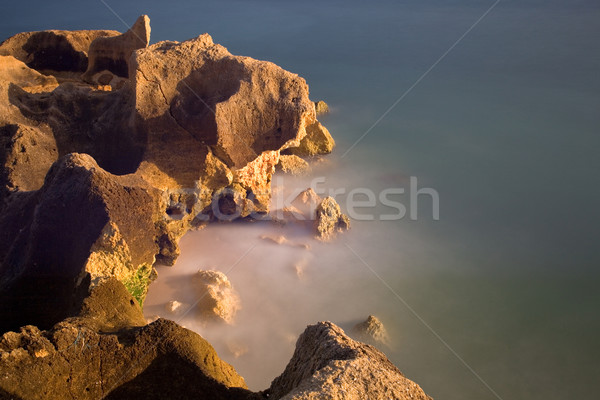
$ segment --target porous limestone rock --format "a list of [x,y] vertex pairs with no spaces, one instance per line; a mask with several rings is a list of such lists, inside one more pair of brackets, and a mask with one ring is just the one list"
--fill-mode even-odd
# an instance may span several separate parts
[[32,399],[112,399],[135,398],[230,399],[249,399],[258,397],[246,389],[245,381],[230,365],[220,360],[212,346],[197,334],[167,320],[160,319],[146,326],[139,306],[119,281],[113,280],[106,281],[95,288],[85,302],[79,315],[61,322],[45,332],[32,325],[25,326],[16,332],[6,332],[0,338],[0,394],[9,393],[9,398]]
[[316,209],[315,216],[316,235],[318,239],[325,240],[330,240],[336,232],[349,229],[350,223],[348,216],[342,213],[339,205],[333,197],[329,196],[321,201],[321,202]]
[[377,346],[382,345],[389,346],[390,342],[388,334],[386,329],[382,322],[376,317],[370,314],[367,319],[364,321],[355,325],[352,330],[352,334],[354,334],[358,340]]
[[316,114],[317,116],[329,113],[329,108],[326,102],[320,100],[314,103],[315,105]]
[[[29,322],[46,328],[69,315],[87,294],[89,288],[103,279],[113,276],[131,284],[131,290],[139,293],[138,299],[143,298],[155,256],[159,251],[156,239],[162,233],[156,221],[160,219],[160,192],[135,175],[115,176],[101,169],[89,155],[75,153],[63,157],[52,166],[41,189],[11,196],[0,215],[0,301],[7,306],[2,308],[3,316],[0,320],[0,330],[14,329]],[[142,267],[149,273],[142,276],[138,273]]]
[[98,37],[90,44],[89,51],[89,61],[87,69],[82,78],[90,83],[102,83],[93,80],[94,75],[98,72],[105,70],[109,71],[118,76],[127,78],[129,71],[129,60],[132,54],[135,50],[147,47],[150,39],[150,21],[147,15],[142,15],[136,21],[132,27],[126,32],[118,36],[106,37]]
[[310,172],[310,166],[307,161],[295,155],[281,155],[279,161],[278,167],[285,173],[289,173],[293,175],[305,175]]
[[111,37],[121,35],[118,31],[106,30],[83,30],[75,31],[53,30],[45,30],[47,31],[27,32],[17,34],[7,39],[0,44],[0,56],[12,56],[26,64],[30,68],[40,71],[60,71],[85,72],[88,66],[88,54],[91,43],[99,37]]
[[232,325],[235,316],[240,307],[240,302],[239,297],[225,274],[219,271],[211,270],[200,270],[193,276],[193,281],[198,288],[198,292],[199,300],[197,306],[197,313],[204,322],[217,321],[221,321]]
[[431,400],[419,386],[405,377],[380,351],[373,347],[353,340],[346,335],[342,329],[330,322],[321,322],[307,328],[297,341],[295,352],[283,373],[273,381],[268,391],[269,399],[301,400],[334,399],[360,400],[369,399]]
[[284,154],[291,154],[299,156],[312,156],[331,153],[335,146],[335,142],[330,133],[320,122],[316,121],[306,127],[306,136],[302,138],[298,147],[291,147],[284,152]]

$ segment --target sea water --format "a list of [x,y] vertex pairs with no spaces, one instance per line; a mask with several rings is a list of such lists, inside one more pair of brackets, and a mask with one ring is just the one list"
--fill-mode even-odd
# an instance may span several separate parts
[[[183,40],[207,32],[233,53],[271,61],[306,78],[313,98],[328,101],[332,112],[321,119],[338,142],[335,151],[306,178],[275,177],[287,190],[319,180],[318,188],[340,190],[336,198],[345,209],[352,189],[368,189],[378,197],[374,207],[356,208],[351,230],[330,243],[316,242],[304,226],[261,223],[222,223],[187,235],[181,240],[182,255],[174,267],[159,267],[159,278],[150,288],[144,312],[168,316],[163,303],[173,300],[192,303],[196,295],[188,277],[200,268],[224,270],[240,295],[241,307],[234,325],[203,325],[189,315],[179,322],[199,332],[245,377],[251,389],[264,389],[283,368],[293,352],[295,338],[309,324],[328,319],[346,328],[374,313],[385,323],[393,343],[384,351],[405,374],[436,399],[555,399],[597,397],[600,350],[597,339],[600,271],[599,237],[600,115],[600,3],[593,1],[525,0],[496,2],[489,0],[421,1],[245,1],[117,2],[108,0],[76,3],[61,1],[6,5],[0,29],[3,37],[26,30],[108,28],[122,30],[144,12],[152,19],[152,40]],[[410,178],[417,178],[418,188],[433,188],[439,196],[439,219],[434,219],[434,199],[428,195],[419,196],[417,219],[410,219]],[[378,201],[382,190],[404,188],[406,193],[389,196],[408,208],[403,219],[381,220],[397,210]],[[309,248],[275,244],[260,238],[264,235],[285,235],[294,244],[309,244]]]

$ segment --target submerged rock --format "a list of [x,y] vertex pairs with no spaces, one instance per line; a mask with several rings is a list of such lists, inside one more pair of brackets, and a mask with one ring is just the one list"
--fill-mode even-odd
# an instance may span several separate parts
[[375,345],[382,345],[389,346],[390,342],[387,331],[381,321],[376,317],[370,314],[366,320],[353,326],[352,332],[358,340]]
[[316,234],[317,238],[323,240],[329,240],[334,236],[336,232],[349,229],[350,225],[349,217],[342,213],[340,207],[333,197],[326,197],[319,205],[316,210],[316,222],[315,220]]
[[350,400],[381,399],[431,400],[419,386],[405,377],[380,351],[373,347],[353,340],[346,335],[341,328],[329,322],[321,322],[307,328],[298,339],[294,354],[283,373],[273,381],[268,391],[269,399],[303,400],[314,399],[346,399]]
[[240,302],[239,297],[225,274],[219,271],[209,270],[200,270],[194,275],[193,280],[198,288],[198,293],[197,312],[202,321],[206,322],[215,321],[219,321],[232,324],[235,316],[240,307]]

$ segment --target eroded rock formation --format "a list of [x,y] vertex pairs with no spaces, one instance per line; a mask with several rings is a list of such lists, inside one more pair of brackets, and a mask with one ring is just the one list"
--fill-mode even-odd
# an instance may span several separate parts
[[339,205],[333,197],[329,196],[321,201],[317,207],[315,212],[315,216],[316,238],[323,240],[330,240],[336,232],[349,229],[350,223],[348,216],[342,213]]
[[283,373],[273,381],[269,390],[269,399],[301,400],[318,399],[338,399],[359,400],[368,399],[431,400],[419,386],[405,377],[380,351],[373,347],[353,340],[346,335],[341,328],[329,322],[323,322],[309,326],[297,341],[295,352]]
[[[184,42],[161,42],[148,47],[150,30],[148,17],[142,16],[126,34],[110,31],[50,31],[19,34],[0,44],[0,133],[2,173],[0,177],[0,234],[5,239],[0,245],[0,297],[12,306],[0,325],[15,328],[24,323],[34,323],[46,329],[78,307],[90,287],[108,277],[117,277],[143,302],[147,285],[152,280],[154,263],[173,264],[179,254],[178,241],[188,229],[202,226],[212,219],[232,219],[267,213],[271,194],[271,179],[283,149],[298,146],[306,134],[306,127],[317,124],[314,104],[310,101],[305,80],[268,62],[232,55],[206,34]],[[29,309],[23,299],[28,296],[38,299],[55,296],[48,306],[56,311]],[[56,58],[42,63],[45,54]],[[106,74],[102,81],[87,82]]]
[[225,274],[219,271],[209,270],[200,270],[194,275],[193,280],[194,284],[198,287],[198,297],[197,312],[202,322],[217,321],[225,322],[230,324],[234,322],[235,315],[240,308],[240,300],[238,295],[231,283]]
[[259,398],[247,389],[245,382],[230,365],[220,360],[211,345],[198,335],[162,318],[146,326],[139,306],[119,281],[110,279],[97,286],[86,300],[79,315],[65,320],[44,332],[33,326],[24,326],[18,332],[10,331],[0,336],[0,396],[4,392],[8,398],[37,399],[120,399],[127,398],[242,399]]
[[355,325],[352,330],[352,334],[359,340],[376,346],[384,345],[385,346],[389,346],[390,342],[388,334],[386,329],[382,322],[376,317],[370,314],[367,319],[364,321]]

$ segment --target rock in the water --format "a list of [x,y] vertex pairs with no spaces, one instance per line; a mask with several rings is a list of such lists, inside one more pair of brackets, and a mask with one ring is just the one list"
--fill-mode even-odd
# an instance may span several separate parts
[[322,201],[318,206],[316,210],[316,218],[315,222],[317,239],[327,240],[333,237],[336,232],[349,229],[350,225],[349,217],[342,213],[340,207],[333,197],[329,196]]
[[308,188],[303,191],[292,201],[291,205],[294,209],[294,211],[300,212],[305,220],[313,220],[315,217],[315,213],[319,205],[322,201],[321,197],[311,188]]
[[289,173],[293,175],[304,175],[310,172],[310,166],[307,161],[295,155],[281,155],[279,161],[278,165],[284,173]]
[[297,147],[291,147],[283,153],[285,154],[291,154],[301,156],[312,156],[331,153],[335,145],[335,142],[328,130],[321,124],[318,121],[306,127],[306,136],[300,141],[300,145]]
[[176,300],[172,300],[174,301],[169,301],[165,306],[166,311],[174,315],[177,315],[182,313],[184,309],[184,304]]
[[139,17],[132,27],[125,33],[119,36],[107,37],[100,37],[91,42],[89,49],[89,63],[83,79],[91,83],[100,83],[99,81],[94,82],[93,78],[96,73],[105,70],[109,71],[118,76],[127,78],[129,71],[128,61],[134,51],[148,46],[150,38],[150,21],[148,16],[144,15]]
[[298,340],[294,354],[283,373],[273,381],[269,390],[269,398],[290,400],[335,399],[361,400],[368,399],[431,400],[419,386],[405,377],[380,351],[373,347],[353,340],[346,335],[343,330],[330,322],[322,322],[308,327]]
[[370,314],[366,320],[353,326],[352,332],[358,340],[374,345],[382,345],[389,346],[390,342],[388,334],[382,322],[376,317]]
[[321,100],[315,102],[315,106],[316,114],[317,116],[329,113],[329,108],[326,102],[325,102]]
[[221,321],[232,325],[235,316],[240,307],[240,302],[239,297],[225,274],[219,271],[209,270],[200,270],[194,275],[193,280],[198,288],[198,301],[197,306],[198,310],[198,314],[202,320],[206,322],[213,321]]
[[0,339],[0,390],[11,394],[12,398],[33,399],[113,399],[134,398],[231,399],[248,399],[254,396],[246,387],[244,380],[230,365],[220,360],[212,346],[197,334],[181,327],[170,321],[160,319],[146,326],[140,308],[120,282],[113,280],[102,283],[93,290],[79,316],[60,322],[48,331],[41,331],[35,326],[23,326],[19,332],[6,332]]

